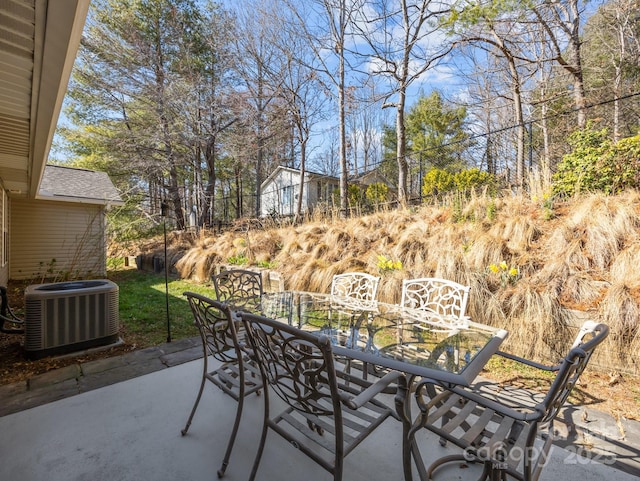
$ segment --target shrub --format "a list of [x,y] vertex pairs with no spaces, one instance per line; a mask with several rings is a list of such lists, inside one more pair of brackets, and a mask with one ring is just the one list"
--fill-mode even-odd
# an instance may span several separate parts
[[496,192],[497,182],[495,176],[476,168],[472,168],[460,171],[454,174],[442,169],[431,169],[425,176],[423,182],[423,194],[427,196],[434,196],[455,191],[466,193],[487,189],[491,195]]
[[487,187],[489,194],[495,194],[497,183],[495,176],[487,172],[482,171],[477,168],[475,168],[464,170],[455,174],[454,179],[457,189],[465,192],[478,191]]
[[636,188],[640,187],[640,135],[626,138],[614,143],[609,152],[609,159],[604,159],[607,164],[611,166],[612,174],[612,192],[617,193],[628,188]]
[[368,185],[365,194],[367,200],[370,204],[375,205],[383,203],[388,200],[388,192],[389,188],[386,184],[379,182]]
[[453,174],[443,169],[431,169],[425,176],[423,180],[422,191],[425,196],[435,196],[453,191],[455,188],[455,182]]
[[350,207],[361,207],[364,203],[364,194],[362,190],[359,186],[354,184],[349,184],[347,190],[348,203]]
[[618,193],[628,188],[636,188],[640,186],[640,176],[639,172],[640,164],[640,135],[623,139],[617,142],[611,140],[607,129],[595,130],[591,121],[585,129],[574,132],[567,139],[573,150],[564,156],[553,179],[553,189],[556,194],[572,195],[581,191],[594,192],[598,191],[608,194]]

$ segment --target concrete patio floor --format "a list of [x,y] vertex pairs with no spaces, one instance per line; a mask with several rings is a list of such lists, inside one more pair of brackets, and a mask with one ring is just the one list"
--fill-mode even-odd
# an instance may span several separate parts
[[[235,411],[235,402],[211,384],[206,387],[201,404],[188,434],[182,438],[180,434],[196,395],[201,373],[201,360],[195,360],[0,417],[0,480],[32,481],[111,480],[126,481],[215,480]],[[346,459],[344,481],[401,481],[403,477],[400,461],[401,447],[401,426],[390,418]],[[270,432],[257,480],[331,480],[329,474],[274,434]],[[554,446],[549,464],[544,469],[541,480],[586,481],[607,479],[625,481],[639,478],[615,468],[578,456],[574,450]],[[237,443],[225,479],[230,481],[247,480],[258,441],[263,399],[253,396],[248,399]],[[454,452],[454,448],[440,446],[436,438],[425,434],[422,440],[427,462]],[[438,479],[449,480],[475,479],[479,471],[474,468],[442,472]]]

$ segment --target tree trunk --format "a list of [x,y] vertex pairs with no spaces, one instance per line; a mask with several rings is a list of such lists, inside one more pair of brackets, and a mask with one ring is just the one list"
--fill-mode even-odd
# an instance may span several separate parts
[[215,169],[216,165],[216,155],[215,150],[216,136],[214,135],[208,139],[205,151],[205,160],[207,165],[208,175],[204,198],[202,200],[201,213],[201,224],[207,223],[212,224],[215,216],[214,208],[215,190],[215,186],[217,178]]
[[339,113],[339,146],[340,168],[340,206],[341,214],[346,217],[348,210],[348,170],[346,154],[346,134],[345,89],[345,72],[344,45],[338,45],[339,51],[339,86],[338,91]]
[[406,131],[404,123],[404,111],[406,99],[406,94],[404,86],[399,88],[396,116],[396,140],[397,144],[396,153],[398,169],[398,202],[400,206],[406,206],[407,200],[407,189],[408,167],[406,159]]
[[[300,147],[300,177],[298,197],[297,201],[296,210],[295,221],[299,223],[302,213],[303,196],[305,195],[305,191],[304,187],[305,185],[306,163],[306,140],[302,140]],[[302,136],[305,134],[301,134],[301,138]]]

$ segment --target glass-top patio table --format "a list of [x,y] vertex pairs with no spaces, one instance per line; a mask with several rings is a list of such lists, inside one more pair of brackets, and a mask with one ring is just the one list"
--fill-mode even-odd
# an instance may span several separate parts
[[459,385],[469,385],[476,377],[507,335],[507,331],[473,322],[466,318],[462,320],[446,318],[420,310],[374,301],[362,301],[319,293],[296,291],[264,293],[259,302],[245,306],[243,309],[285,322],[304,330],[326,335],[332,340],[334,354],[375,366],[402,371],[410,376],[427,377],[444,384]]
[[304,330],[328,336],[331,340],[334,354],[339,357],[362,362],[364,374],[370,369],[390,369],[402,372],[406,375],[399,379],[398,392],[395,397],[396,411],[403,425],[403,468],[406,481],[412,481],[411,456],[417,447],[408,443],[408,432],[412,425],[410,388],[416,379],[428,378],[446,387],[456,385],[469,386],[477,376],[508,334],[505,330],[473,322],[469,318],[459,319],[448,318],[416,309],[374,301],[364,301],[318,293],[298,291],[285,291],[265,294],[254,302],[243,306],[242,310],[263,315],[289,324]]

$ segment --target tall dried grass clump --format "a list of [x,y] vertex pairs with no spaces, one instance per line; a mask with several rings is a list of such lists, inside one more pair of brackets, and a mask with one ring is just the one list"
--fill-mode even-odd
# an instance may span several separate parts
[[498,210],[497,203],[497,199],[488,197],[487,195],[479,195],[473,192],[468,199],[457,199],[456,202],[463,206],[460,212],[461,218],[480,223],[486,220],[490,221],[491,211]]
[[182,278],[191,278],[199,282],[207,281],[213,273],[216,264],[220,263],[222,259],[217,253],[213,253],[205,247],[200,246],[187,250],[184,254],[175,264],[176,268]]
[[640,231],[639,236],[631,245],[621,251],[612,264],[609,272],[611,281],[623,283],[630,285],[640,285],[640,269],[638,264],[640,259]]
[[[176,261],[175,266],[181,277],[186,278],[192,278],[200,283],[208,280],[215,270],[215,266],[223,261],[216,238],[211,236],[208,232],[202,231],[198,237],[194,238],[191,245],[183,250],[180,259]],[[177,248],[173,244],[172,248]]]
[[[431,263],[434,259],[431,255],[432,251],[430,248],[430,239],[423,223],[419,225],[415,226],[407,226],[403,233],[398,236],[395,246],[393,246],[394,255],[402,262],[406,270],[415,272],[428,270],[432,269]],[[392,246],[386,246],[387,248]]]
[[554,293],[558,297],[562,295],[565,283],[571,274],[571,270],[568,264],[562,259],[552,258],[535,273],[531,276],[531,280],[537,285],[544,285],[549,291]]
[[542,232],[531,217],[526,215],[514,215],[495,223],[489,231],[490,234],[497,238],[503,239],[507,248],[514,253],[527,251],[540,236]]
[[[613,284],[607,291],[601,304],[600,308],[603,322],[609,325],[612,337],[628,345],[638,335],[640,328],[639,322],[640,316],[640,305],[638,304],[637,295],[632,295],[632,290],[629,286],[622,284]],[[640,286],[635,286],[636,291],[640,290]]]
[[480,323],[495,326],[502,328],[506,328],[506,317],[500,300],[489,287],[486,276],[480,273],[471,273],[468,281],[466,284],[470,286],[470,292],[467,313],[472,319]]
[[461,249],[450,249],[445,251],[438,257],[435,269],[433,273],[434,277],[449,279],[462,284],[468,285],[469,283],[470,272],[464,254]]
[[568,328],[570,320],[568,312],[561,306],[557,297],[552,292],[525,280],[520,280],[516,288],[503,291],[499,296],[504,309],[507,324],[505,328],[509,331],[507,345],[514,351],[525,357],[537,359],[557,360],[558,356],[564,355],[570,339],[570,332]]
[[582,249],[590,254],[590,266],[599,269],[607,269],[627,239],[637,236],[638,216],[635,208],[624,202],[624,197],[614,199],[599,195],[591,195],[574,204],[574,208],[569,214],[566,221],[566,226],[581,237],[583,242]]
[[249,233],[250,242],[255,259],[258,260],[269,261],[275,258],[279,253],[282,247],[282,238],[280,230],[273,229],[273,230],[258,231]]
[[550,261],[539,270],[531,275],[531,282],[537,285],[541,285],[560,300],[566,308],[583,310],[592,308],[602,296],[603,282],[590,276],[584,271],[572,269],[565,260],[559,259]]
[[551,190],[553,174],[549,166],[545,164],[540,168],[531,170],[526,177],[528,177],[527,182],[529,193],[532,199],[542,199]]
[[478,237],[471,239],[470,243],[467,248],[466,255],[467,261],[471,269],[478,271],[483,271],[487,269],[489,265],[500,262],[503,260],[511,261],[509,252],[503,239],[487,233],[480,233]]
[[575,231],[565,225],[558,225],[547,238],[543,248],[546,257],[555,261],[561,260],[569,266],[571,270],[590,271],[590,260],[588,252],[584,248],[584,238],[583,233]]

